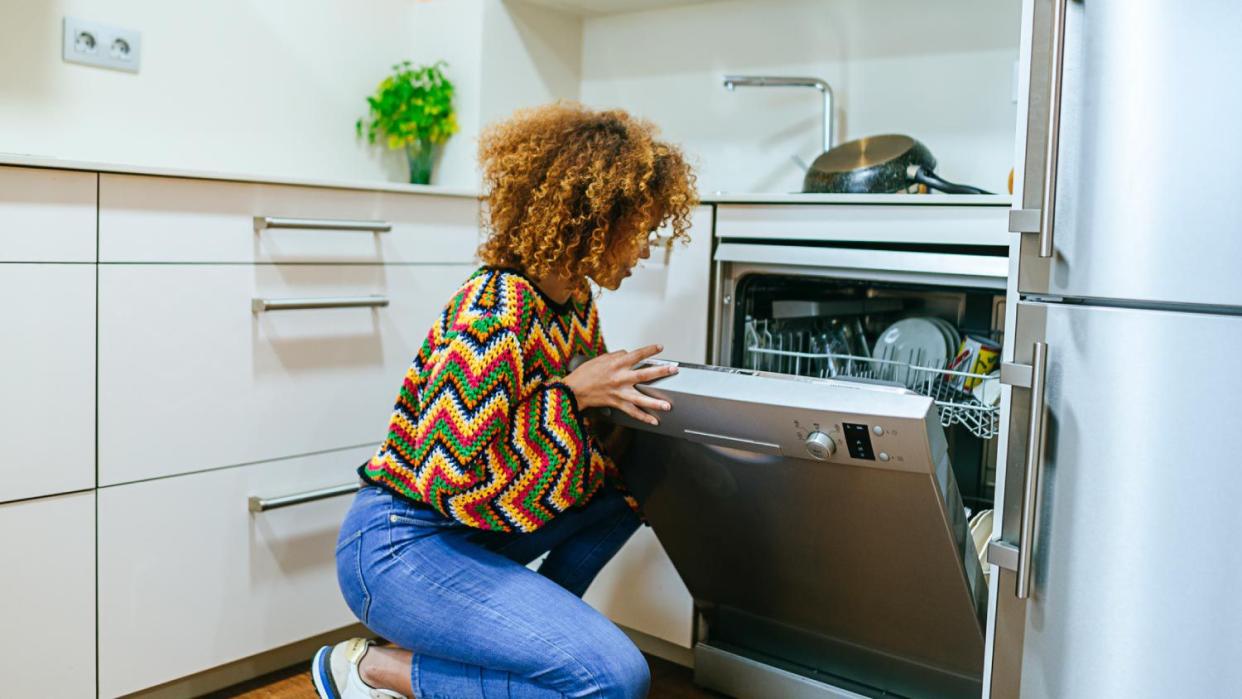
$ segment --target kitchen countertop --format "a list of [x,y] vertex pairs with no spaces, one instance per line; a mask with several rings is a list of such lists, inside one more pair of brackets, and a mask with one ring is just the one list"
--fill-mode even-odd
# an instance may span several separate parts
[[[421,185],[373,180],[328,180],[277,175],[249,174],[170,168],[132,164],[70,160],[53,157],[0,152],[0,165],[76,170],[84,171],[230,181],[378,191],[445,196],[478,198],[480,194],[476,189],[435,185]],[[702,203],[727,204],[801,204],[930,205],[1009,206],[1012,200],[1009,195],[818,194],[722,192],[700,193]]]
[[932,205],[1011,206],[1011,195],[960,195],[938,194],[917,195],[911,194],[815,194],[793,193],[748,193],[717,192],[699,194],[703,203],[730,204],[854,204],[877,205]]
[[444,196],[477,198],[480,194],[474,189],[426,185],[416,185],[396,182],[347,180],[326,180],[273,175],[229,173],[225,172],[181,169],[129,164],[70,160],[51,157],[0,152],[0,165],[63,169],[111,173],[216,180],[377,191]]

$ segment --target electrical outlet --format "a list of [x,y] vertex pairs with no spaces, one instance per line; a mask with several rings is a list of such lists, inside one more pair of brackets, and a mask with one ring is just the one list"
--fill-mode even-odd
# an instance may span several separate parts
[[63,24],[62,57],[65,62],[76,63],[137,73],[140,65],[141,51],[141,35],[138,31],[65,16]]

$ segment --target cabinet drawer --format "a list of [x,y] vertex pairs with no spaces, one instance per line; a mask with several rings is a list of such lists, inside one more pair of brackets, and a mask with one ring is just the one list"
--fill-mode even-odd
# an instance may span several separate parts
[[856,204],[721,204],[716,208],[715,235],[722,239],[771,239],[817,241],[860,241],[886,243],[917,244],[932,241],[939,244],[1005,246],[1009,245],[1008,222],[1008,202],[1000,197],[992,197],[999,202],[982,206],[956,203],[953,196],[913,195],[903,204],[860,203]]
[[96,215],[97,173],[0,166],[0,262],[14,261],[37,262],[94,262],[96,258]]
[[256,513],[247,510],[250,496],[275,497],[357,482],[354,468],[372,452],[363,448],[104,488],[99,491],[99,631],[100,697],[112,697],[162,683],[354,623],[338,587],[334,558],[335,539],[352,497],[343,495]]
[[95,265],[74,264],[0,264],[0,385],[0,502],[94,487],[95,480]]
[[[221,466],[235,465],[363,444],[377,444],[382,438],[405,370],[451,294],[474,268],[470,266],[223,265],[100,265],[99,322],[99,482],[106,485]],[[253,300],[366,298],[378,295],[388,298],[390,305],[381,308],[351,307],[253,312]]]
[[[338,262],[345,263],[472,262],[479,240],[479,202],[472,198],[155,177],[103,174],[100,178],[100,260],[107,262]],[[261,227],[255,218],[271,217],[300,220],[283,222],[296,227]],[[351,225],[389,223],[390,231],[348,230]]]
[[9,697],[90,697],[95,695],[95,493],[89,492],[0,505],[0,649],[0,677],[4,677],[2,695]]

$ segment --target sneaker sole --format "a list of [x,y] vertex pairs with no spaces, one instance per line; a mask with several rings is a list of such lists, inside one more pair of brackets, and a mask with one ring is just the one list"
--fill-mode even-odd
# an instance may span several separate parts
[[321,699],[340,699],[331,674],[330,661],[332,646],[324,646],[317,651],[312,662],[311,674],[313,683],[317,693]]

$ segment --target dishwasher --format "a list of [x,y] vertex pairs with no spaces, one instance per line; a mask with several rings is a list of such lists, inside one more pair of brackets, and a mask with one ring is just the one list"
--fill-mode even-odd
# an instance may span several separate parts
[[717,225],[711,365],[680,362],[678,374],[639,387],[673,404],[655,428],[619,415],[613,419],[636,429],[621,471],[695,602],[696,621],[694,653],[696,683],[741,698],[905,697],[935,699],[981,696],[988,583],[970,524],[989,515],[994,493],[999,384],[986,359],[1003,343],[1005,283],[1008,269],[1004,202],[982,198],[993,210],[996,236],[929,245],[914,215],[907,231],[878,240],[844,240],[842,235],[728,237],[729,227]]

